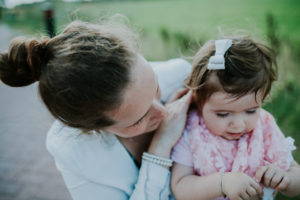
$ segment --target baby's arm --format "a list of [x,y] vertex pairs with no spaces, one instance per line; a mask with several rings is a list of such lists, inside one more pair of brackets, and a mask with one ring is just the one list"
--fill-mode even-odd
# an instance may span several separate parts
[[181,199],[214,199],[222,195],[220,184],[220,174],[216,173],[212,175],[208,176],[200,176],[194,175],[192,168],[175,162],[172,168],[171,187],[173,193],[176,199],[180,200]]
[[223,193],[227,196],[232,200],[239,199],[249,199],[249,197],[255,196],[262,193],[262,188],[250,177],[243,173],[236,173],[230,172],[222,174],[223,173],[216,173],[206,176],[199,176],[194,174],[192,168],[181,164],[175,163],[172,168],[172,172],[171,185],[172,191],[176,199],[214,199],[223,195]]
[[288,196],[295,196],[300,194],[300,168],[299,164],[294,161],[293,161],[288,171],[285,171],[279,168],[272,165],[268,166],[264,166],[259,168],[256,173],[255,178],[258,182],[262,182],[266,187],[271,187],[279,191]]

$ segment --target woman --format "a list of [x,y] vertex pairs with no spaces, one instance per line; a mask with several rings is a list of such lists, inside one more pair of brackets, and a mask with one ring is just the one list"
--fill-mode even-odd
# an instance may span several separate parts
[[[77,21],[68,25],[62,33],[51,39],[43,38],[41,42],[35,40],[23,38],[16,38],[11,42],[8,52],[0,55],[0,79],[9,86],[25,86],[39,80],[39,92],[48,109],[57,120],[48,132],[47,145],[48,150],[52,154],[70,192],[74,199],[166,199],[170,198],[169,179],[170,174],[169,169],[173,162],[169,159],[171,149],[180,137],[185,122],[186,114],[192,95],[185,90],[179,90],[183,85],[183,80],[190,71],[190,65],[182,59],[176,59],[165,62],[155,63],[148,63],[139,52],[136,37],[126,26],[119,24],[114,25],[109,23],[98,25]],[[168,103],[167,98],[176,90],[170,97]],[[167,102],[164,106],[161,102]]]

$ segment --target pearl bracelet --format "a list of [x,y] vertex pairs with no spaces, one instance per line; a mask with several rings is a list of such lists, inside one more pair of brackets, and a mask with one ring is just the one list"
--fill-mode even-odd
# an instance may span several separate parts
[[155,155],[144,152],[142,156],[142,159],[149,162],[165,167],[171,167],[173,162],[171,159],[163,158],[164,157],[155,156]]

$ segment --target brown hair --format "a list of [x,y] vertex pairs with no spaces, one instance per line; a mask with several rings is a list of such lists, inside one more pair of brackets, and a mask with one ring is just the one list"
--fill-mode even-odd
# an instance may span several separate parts
[[209,58],[215,54],[215,47],[214,40],[208,41],[196,54],[193,61],[193,69],[191,74],[188,78],[186,82],[187,87],[195,90],[197,104],[202,108],[204,104],[212,94],[218,91],[224,91],[237,98],[241,97],[249,93],[255,92],[255,94],[262,91],[263,99],[268,95],[271,89],[272,82],[277,79],[277,66],[274,51],[262,43],[248,37],[242,37],[238,38],[232,38],[232,46],[227,51],[224,56],[225,60],[225,70],[208,70],[207,65],[209,61]]
[[0,54],[0,77],[3,82],[11,86],[25,86],[39,80],[39,92],[44,102],[52,114],[69,126],[80,128],[86,131],[102,128],[113,124],[115,122],[104,113],[118,107],[122,101],[122,93],[124,89],[130,82],[130,74],[131,66],[138,53],[137,39],[135,34],[125,25],[108,23],[104,24],[93,24],[79,21],[75,21],[68,25],[62,33],[51,39],[47,39],[43,38],[41,42],[33,39],[28,39],[21,37],[15,39],[11,42],[8,52]]

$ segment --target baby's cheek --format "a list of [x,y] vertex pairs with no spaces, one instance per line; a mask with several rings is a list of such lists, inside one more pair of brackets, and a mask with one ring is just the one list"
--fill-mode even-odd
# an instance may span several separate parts
[[247,129],[249,130],[247,131],[250,131],[256,128],[257,126],[258,120],[255,120],[251,121],[248,125]]
[[207,127],[207,128],[212,134],[221,136],[225,129],[220,123],[209,123]]
[[219,123],[214,125],[215,129],[220,133],[218,134],[221,134],[228,131],[229,128],[228,127],[227,123]]

